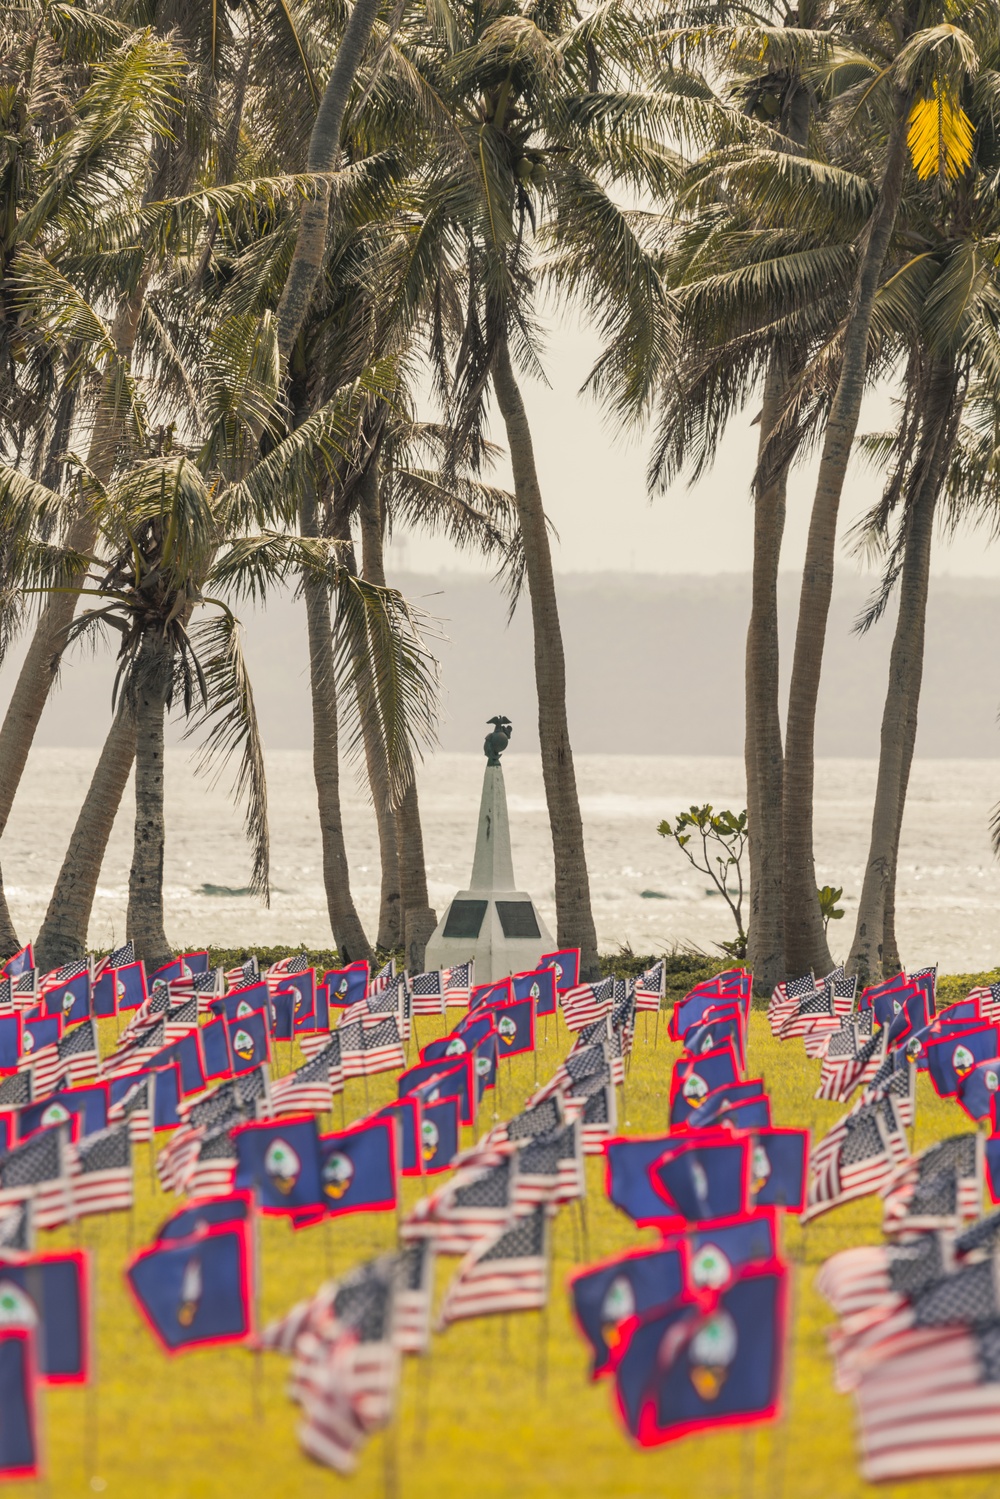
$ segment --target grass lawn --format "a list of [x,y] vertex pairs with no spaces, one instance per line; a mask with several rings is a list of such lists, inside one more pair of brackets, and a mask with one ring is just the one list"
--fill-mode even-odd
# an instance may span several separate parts
[[[154,1185],[150,1148],[137,1149],[135,1213],[88,1219],[77,1229],[39,1235],[39,1250],[83,1244],[93,1258],[98,1382],[90,1388],[56,1388],[41,1393],[49,1475],[43,1483],[9,1485],[10,1499],[31,1495],[53,1499],[93,1493],[173,1499],[232,1496],[238,1499],[312,1499],[347,1486],[360,1499],[500,1499],[558,1495],[593,1499],[660,1496],[749,1499],[842,1499],[870,1491],[856,1475],[851,1398],[835,1394],[823,1335],[831,1313],[812,1288],[816,1269],[833,1250],[880,1237],[880,1208],[872,1198],[841,1208],[803,1229],[793,1220],[785,1225],[784,1248],[795,1278],[784,1418],[773,1427],[698,1436],[646,1453],[633,1448],[612,1411],[609,1385],[588,1383],[586,1350],[570,1322],[564,1283],[571,1266],[656,1237],[652,1230],[639,1231],[604,1199],[602,1160],[589,1160],[585,1247],[577,1210],[564,1208],[553,1225],[553,1287],[549,1312],[464,1322],[435,1337],[430,1358],[405,1360],[399,1415],[392,1429],[367,1445],[355,1477],[344,1480],[301,1457],[296,1440],[297,1409],[285,1398],[286,1359],[233,1348],[163,1356],[131,1302],[121,1277],[124,1261],[179,1204]],[[262,1317],[269,1320],[363,1258],[394,1246],[394,1214],[360,1214],[297,1232],[273,1218],[261,1222]],[[763,1076],[770,1092],[775,1125],[809,1126],[818,1136],[845,1110],[813,1099],[820,1063],[805,1058],[800,1042],[775,1043],[759,1009],[752,1012],[747,1076]],[[654,1045],[654,1017],[640,1016],[621,1119],[625,1133],[665,1129],[670,1069],[680,1047],[665,1040],[665,1014]],[[507,1118],[568,1051],[572,1037],[551,1018],[536,1054],[503,1064],[499,1099],[487,1094],[483,1108]],[[956,1105],[936,1098],[925,1076],[919,1077],[915,1148],[971,1127]],[[891,1495],[946,1493],[949,1499],[993,1495],[996,1476],[893,1486]],[[344,1115],[348,1122],[395,1095],[395,1078],[348,1082]],[[447,1028],[439,1021],[417,1018],[420,1045]],[[438,1296],[459,1262],[438,1261]],[[963,979],[941,987],[948,1000],[966,991]],[[406,1205],[422,1194],[420,1182],[404,1183]],[[104,1022],[103,1050],[113,1046],[114,1022]],[[288,1047],[281,1045],[278,1072],[289,1070]],[[546,1363],[544,1390],[539,1384],[542,1338]]]

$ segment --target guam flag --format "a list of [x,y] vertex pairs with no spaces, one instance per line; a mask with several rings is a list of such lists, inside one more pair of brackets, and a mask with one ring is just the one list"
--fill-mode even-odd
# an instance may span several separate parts
[[270,1021],[272,1038],[277,1041],[291,1041],[294,1033],[295,1005],[300,996],[298,990],[287,988],[280,988],[270,999]]
[[475,1087],[473,1058],[466,1055],[445,1061],[418,1064],[400,1075],[397,1081],[397,1090],[399,1098],[420,1088],[426,1102],[436,1102],[438,1098],[454,1096],[459,1099],[460,1123],[472,1125],[474,1118]]
[[449,1169],[459,1148],[460,1134],[458,1097],[450,1096],[430,1102],[421,1101],[420,1147],[422,1167],[425,1174],[432,1174]]
[[682,1124],[713,1090],[739,1080],[739,1065],[732,1046],[727,1043],[694,1058],[679,1058],[674,1065],[671,1081],[669,1118],[672,1125]]
[[[109,971],[113,977],[115,1002],[118,1012],[135,1010],[143,1004],[148,996],[147,984],[144,964],[140,961]],[[98,1011],[95,1006],[95,1013],[104,1014],[103,1010]],[[101,983],[106,975],[102,975]]]
[[513,999],[512,979],[506,978],[501,980],[483,984],[474,987],[471,992],[469,1007],[470,1013],[485,1007],[508,1003]]
[[19,1012],[0,1015],[0,1073],[16,1071],[22,1051],[22,1018]]
[[316,1030],[316,991],[315,970],[310,968],[297,973],[283,975],[281,982],[282,990],[293,990],[293,1025],[296,1032],[312,1031]]
[[397,1169],[395,1120],[376,1117],[347,1129],[319,1137],[322,1191],[327,1214],[340,1215],[361,1211],[394,1210],[397,1202]]
[[[0,1420],[0,1479],[33,1478],[40,1472],[36,1421],[32,1332],[29,1325],[5,1325],[3,1284],[0,1280]],[[16,1319],[20,1313],[13,1310],[7,1314]]]
[[569,1285],[575,1319],[590,1348],[592,1356],[591,1378],[596,1378],[611,1369],[612,1351],[618,1345],[621,1326],[632,1318],[668,1304],[685,1289],[685,1254],[677,1240],[656,1247],[635,1249],[577,1271],[570,1276]]
[[29,943],[8,959],[0,969],[0,973],[12,978],[17,977],[30,970],[34,967],[34,959],[32,945]]
[[654,1189],[660,1194],[668,1210],[691,1223],[711,1219],[723,1219],[745,1215],[749,1202],[750,1174],[750,1142],[746,1136],[735,1138],[726,1131],[704,1130],[682,1137],[665,1152],[650,1168],[650,1178]]
[[207,1081],[230,1078],[233,1074],[232,1055],[231,1055],[228,1023],[223,1015],[201,1026],[198,1035],[201,1051],[204,1076]]
[[[448,1060],[454,1057],[462,1057],[473,1051],[473,1044],[464,1036],[458,1033],[453,1033],[434,1040],[421,1049],[420,1056],[421,1062],[430,1062]],[[487,1020],[486,1033],[492,1033],[493,1029],[492,1019],[484,1016]]]
[[606,1167],[605,1191],[609,1200],[642,1227],[660,1223],[668,1216],[662,1196],[654,1189],[650,1177],[650,1169],[662,1156],[669,1144],[676,1143],[677,1137],[667,1134],[650,1136],[632,1136],[609,1139],[605,1145]]
[[264,1010],[257,1010],[250,1014],[231,1019],[228,1023],[230,1049],[234,1074],[239,1075],[253,1070],[265,1062],[270,1062],[269,1032]]
[[512,980],[513,997],[518,1000],[531,998],[534,1002],[536,1016],[545,1016],[557,1013],[557,1003],[556,976],[554,969],[546,967],[526,973],[515,975]]
[[373,1117],[377,1119],[390,1119],[395,1121],[397,1126],[397,1158],[402,1176],[422,1175],[422,1163],[420,1149],[420,1134],[421,1114],[419,1094],[409,1094],[377,1111]]
[[153,1089],[153,1130],[157,1132],[176,1128],[182,1123],[178,1110],[182,1089],[179,1063],[173,1062],[155,1069]]
[[543,955],[539,961],[539,968],[550,968],[554,971],[556,988],[560,994],[578,986],[579,982],[580,954],[579,949],[565,949]]
[[941,1097],[950,1097],[958,1095],[964,1081],[979,1063],[996,1058],[1000,1052],[1000,1029],[996,1026],[978,1026],[947,1035],[939,1039],[928,1039],[925,1050],[928,1071],[935,1090]]
[[[259,1010],[266,1011],[269,997],[267,983],[260,981],[229,993],[214,1001],[211,1008],[218,1013],[224,1013],[227,1019],[243,1018]],[[282,979],[282,988],[286,986]]]
[[324,1201],[321,1189],[321,1160],[316,1119],[310,1114],[275,1121],[255,1122],[235,1127],[231,1133],[238,1154],[233,1188],[238,1191],[256,1191],[262,1212],[266,1214],[289,1214],[304,1209],[317,1209]]
[[706,1428],[771,1420],[778,1414],[787,1313],[787,1275],[777,1263],[766,1266],[748,1265],[712,1304],[681,1298],[672,1305],[626,1322],[613,1357],[618,1405],[626,1427],[644,1447],[658,1445]]
[[491,1006],[496,1032],[498,1057],[502,1059],[532,1051],[535,1047],[535,1016],[533,999],[529,998]]
[[[15,1262],[0,1262],[0,1335],[5,1327],[3,1304],[6,1292],[9,1298],[7,1310],[8,1325],[15,1316],[28,1316],[35,1331],[35,1355],[39,1377],[46,1384],[78,1384],[88,1381],[90,1341],[89,1266],[86,1250],[22,1256]],[[0,1445],[3,1440],[3,1417],[6,1408],[0,1395]]]
[[249,1223],[252,1219],[253,1203],[252,1194],[245,1192],[234,1192],[222,1197],[193,1200],[185,1207],[165,1221],[156,1235],[156,1242],[162,1242],[186,1238],[212,1227]]
[[958,1101],[970,1118],[977,1121],[991,1118],[994,1100],[1000,1087],[1000,1057],[995,1057],[979,1063],[962,1079],[958,1094]]
[[809,1132],[805,1130],[760,1128],[752,1132],[750,1172],[750,1188],[751,1200],[755,1206],[770,1206],[799,1214],[805,1205],[808,1169]]
[[739,1082],[726,1084],[709,1092],[697,1108],[689,1112],[684,1127],[691,1129],[701,1128],[720,1122],[732,1123],[732,1111],[741,1108],[749,1101],[766,1100],[763,1079],[752,1079]]
[[175,1353],[183,1348],[244,1341],[253,1334],[250,1239],[245,1223],[210,1227],[187,1238],[161,1242],[136,1254],[126,1272],[129,1286],[146,1321],[166,1352]]
[[324,975],[323,982],[327,989],[328,1003],[331,1008],[345,1008],[364,998],[367,993],[369,970],[366,961],[343,969],[328,970]]
[[49,990],[44,996],[43,1001],[44,1013],[49,1015],[60,1014],[67,1025],[88,1018],[91,1013],[90,995],[91,983],[89,971],[85,971]]
[[[203,1068],[199,1032],[193,1031],[159,1051],[150,1061],[150,1068],[160,1067],[175,1061],[179,1065],[182,1090],[186,1096],[202,1092],[206,1085],[206,1080]],[[264,1034],[266,1043],[266,1028]]]
[[741,1007],[733,1005],[711,1007],[700,1020],[688,1027],[683,1036],[683,1047],[689,1055],[699,1055],[707,1053],[728,1042],[736,1053],[741,1069],[745,1063],[745,1053],[743,1019]]
[[78,1139],[107,1128],[108,1122],[109,1093],[107,1081],[73,1089],[59,1089],[41,1101],[21,1109],[18,1115],[18,1140],[24,1140],[39,1130],[67,1122],[74,1116],[80,1121]]

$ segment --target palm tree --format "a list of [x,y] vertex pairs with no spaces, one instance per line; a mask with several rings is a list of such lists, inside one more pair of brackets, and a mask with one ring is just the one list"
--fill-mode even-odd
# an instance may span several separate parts
[[575,243],[574,278],[615,317],[656,295],[657,280],[609,189],[612,182],[643,189],[669,170],[657,135],[661,118],[656,99],[636,87],[644,26],[628,10],[606,8],[584,18],[568,3],[546,13],[506,0],[493,8],[455,7],[448,28],[416,19],[401,30],[398,48],[438,111],[430,113],[427,156],[419,177],[419,214],[408,236],[405,293],[425,314],[432,356],[459,446],[480,442],[491,389],[505,426],[532,617],[541,756],[554,852],[558,941],[581,948],[583,973],[596,972],[597,948],[565,696],[565,663],[549,538],[531,435],[516,366],[537,372],[532,310],[537,278],[533,244]]
[[825,970],[832,966],[816,891],[812,820],[815,716],[833,577],[838,512],[866,382],[873,310],[906,181],[908,138],[918,169],[931,153],[934,173],[949,181],[964,171],[971,159],[972,133],[959,101],[962,85],[977,65],[973,37],[956,23],[963,19],[977,25],[976,6],[961,4],[949,8],[946,25],[942,6],[918,17],[908,5],[891,9],[879,26],[870,26],[863,10],[853,14],[872,62],[862,97],[877,110],[869,119],[884,144],[871,216],[858,247],[854,289],[843,327],[837,380],[826,423],[807,543],[790,685],[783,786],[785,953],[788,971]]

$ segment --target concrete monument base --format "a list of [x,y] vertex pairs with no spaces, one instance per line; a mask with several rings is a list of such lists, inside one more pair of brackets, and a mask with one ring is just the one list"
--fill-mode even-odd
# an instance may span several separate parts
[[469,888],[456,894],[427,944],[425,962],[428,969],[445,968],[474,959],[476,983],[489,982],[536,966],[541,956],[555,945],[529,894],[515,888],[505,787],[498,751],[494,750],[485,771],[472,875]]

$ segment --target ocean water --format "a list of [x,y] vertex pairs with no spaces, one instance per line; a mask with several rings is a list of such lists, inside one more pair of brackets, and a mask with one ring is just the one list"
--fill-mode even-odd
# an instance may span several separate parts
[[[273,895],[269,909],[242,892],[250,869],[238,811],[231,804],[226,779],[216,785],[196,776],[186,751],[167,754],[166,925],[175,945],[299,944],[329,947],[331,935],[325,900],[310,753],[276,751],[268,756]],[[738,758],[582,754],[577,765],[598,937],[605,951],[626,944],[639,953],[690,943],[708,951],[732,934],[729,913],[704,876],[692,871],[674,845],[656,834],[657,822],[696,802],[739,809],[744,802],[743,768]],[[991,852],[988,830],[991,809],[1000,798],[1000,760],[920,760],[914,765],[902,842],[897,925],[905,961],[914,967],[937,961],[945,972],[972,971],[1000,963],[1000,867]],[[11,911],[23,939],[37,930],[98,751],[40,748],[33,751],[0,851]],[[832,950],[842,956],[849,948],[867,848],[876,762],[832,758],[817,765],[816,837],[818,881],[844,886],[846,917],[831,928]],[[422,765],[419,782],[431,898],[439,913],[470,874],[483,764],[482,755],[439,753]],[[539,760],[530,754],[508,753],[504,759],[516,878],[535,898],[554,931],[553,869]],[[345,768],[342,785],[354,899],[372,937],[377,913],[379,870],[375,819],[363,790]],[[132,812],[130,796],[122,806],[102,868],[90,934],[91,944],[106,947],[124,935]]]

